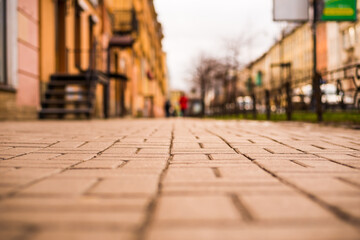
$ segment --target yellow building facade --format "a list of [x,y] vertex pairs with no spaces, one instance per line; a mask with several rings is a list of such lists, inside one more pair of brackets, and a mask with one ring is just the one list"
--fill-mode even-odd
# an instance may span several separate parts
[[311,27],[309,23],[307,23],[297,27],[285,35],[282,39],[277,42],[265,53],[261,57],[250,63],[246,69],[244,69],[241,75],[243,81],[251,81],[255,88],[259,93],[267,89],[280,88],[287,80],[289,78],[304,82],[311,82],[311,76],[313,63],[312,60],[312,55],[313,45],[311,36]]
[[[1,34],[0,65],[1,69],[0,84],[0,119],[17,119],[42,118],[115,117],[128,115],[132,116],[159,117],[164,115],[163,107],[167,93],[167,80],[166,55],[162,49],[162,28],[157,19],[157,15],[152,1],[143,0],[1,0],[1,17],[6,23],[6,27],[0,28]],[[9,46],[7,51],[3,46]]]
[[[119,49],[115,52],[119,57],[120,67],[129,77],[129,81],[122,87],[124,88],[125,108],[127,113],[133,116],[156,117],[164,116],[163,106],[166,99],[168,89],[167,76],[166,55],[162,48],[163,33],[161,24],[157,21],[157,15],[152,1],[142,0],[107,0],[111,14],[115,15],[125,13],[129,16],[124,18],[116,17],[114,25],[120,29],[114,29],[115,35],[118,30],[120,36],[124,37],[131,36],[134,40],[133,48],[127,49]],[[135,22],[132,30],[129,34],[127,30],[127,21]]]

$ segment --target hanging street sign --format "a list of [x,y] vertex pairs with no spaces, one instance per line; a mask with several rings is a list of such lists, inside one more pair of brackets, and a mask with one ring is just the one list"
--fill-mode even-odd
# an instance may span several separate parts
[[273,0],[273,20],[276,21],[301,22],[305,22],[309,20],[309,0]]
[[356,21],[357,19],[357,0],[318,0],[317,3],[318,3],[317,8],[320,14],[318,16],[320,21]]

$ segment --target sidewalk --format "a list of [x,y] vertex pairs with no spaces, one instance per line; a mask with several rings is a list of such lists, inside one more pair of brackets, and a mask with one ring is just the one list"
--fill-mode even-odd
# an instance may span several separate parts
[[360,131],[340,128],[323,127],[313,124],[240,121],[190,120],[178,119],[162,120],[55,121],[23,122],[0,122],[0,239],[53,240],[84,239],[159,240],[207,240],[272,239],[277,240],[302,239],[360,239]]

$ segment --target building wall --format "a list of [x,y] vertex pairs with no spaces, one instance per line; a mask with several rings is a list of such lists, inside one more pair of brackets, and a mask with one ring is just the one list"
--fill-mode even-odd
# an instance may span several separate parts
[[[96,64],[98,70],[106,71],[106,53],[101,51],[100,49],[106,49],[111,35],[111,25],[110,20],[106,14],[102,5],[95,6],[88,0],[77,0],[77,2],[81,2],[83,9],[81,13],[81,30],[80,45],[81,52],[80,56],[81,60],[81,68],[84,70],[88,69],[89,65],[90,51],[90,40],[89,17],[93,16],[98,20],[95,24],[93,30],[93,36],[97,43],[97,55]],[[56,64],[56,23],[55,15],[56,9],[56,1],[50,0],[42,0],[40,4],[40,14],[41,18],[40,39],[41,43],[40,54],[41,55],[40,62],[41,65],[40,70],[41,90],[45,91],[47,82],[49,81],[51,75],[57,73]],[[75,62],[75,4],[67,4],[67,8],[65,21],[66,25],[65,30],[65,45],[68,50],[67,59],[67,73],[74,74],[79,73],[79,71],[76,67]],[[103,93],[102,86],[97,86],[96,92],[95,113],[95,117],[103,117]],[[115,101],[114,94],[111,94],[110,99],[111,106],[110,111],[110,116],[114,113],[113,109],[114,107],[112,103]],[[111,83],[111,87],[114,88],[114,84]]]
[[[297,27],[283,37],[283,39],[275,43],[271,48],[255,61],[248,65],[248,69],[241,72],[242,80],[245,85],[249,77],[250,77],[255,87],[257,94],[264,94],[264,89],[273,89],[278,88],[284,84],[288,78],[300,81],[304,84],[310,81],[311,83],[312,59],[312,53],[313,45],[311,35],[311,25],[307,23]],[[291,72],[286,68],[282,68],[278,65],[287,63],[291,64]],[[258,73],[261,73],[262,77],[261,85],[256,85],[256,81]],[[321,44],[321,53],[327,52],[326,44]],[[327,59],[321,59],[322,63],[327,61]],[[324,37],[326,43],[326,34]],[[327,33],[324,30],[323,33]]]
[[163,107],[167,93],[166,55],[162,50],[162,28],[157,19],[157,15],[152,1],[146,0],[124,0],[118,1],[108,0],[108,4],[111,11],[129,10],[133,7],[137,14],[138,26],[138,30],[135,43],[132,49],[122,50],[118,53],[126,64],[126,71],[129,79],[126,85],[125,102],[127,112],[134,117],[138,116],[151,117],[149,116],[159,117],[164,116],[164,112]]
[[328,69],[328,48],[328,37],[327,30],[328,28],[326,23],[319,23],[317,27],[317,67],[318,71],[323,72],[323,71]]
[[11,91],[4,91],[0,89],[0,119],[33,119],[37,118],[37,112],[39,105],[39,42],[38,37],[39,27],[38,0],[8,0],[7,18],[8,22],[8,54],[8,71],[7,71],[9,83],[8,87],[12,89]]

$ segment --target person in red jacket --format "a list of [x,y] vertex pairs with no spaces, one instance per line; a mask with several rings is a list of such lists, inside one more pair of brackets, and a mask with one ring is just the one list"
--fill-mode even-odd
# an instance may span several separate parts
[[180,98],[179,103],[181,111],[181,115],[184,116],[186,115],[186,112],[188,103],[188,99],[184,93],[183,93]]

